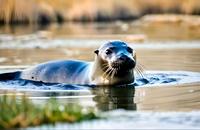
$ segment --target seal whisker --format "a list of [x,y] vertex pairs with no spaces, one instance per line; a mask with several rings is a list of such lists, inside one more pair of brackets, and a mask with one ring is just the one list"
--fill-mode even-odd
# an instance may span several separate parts
[[101,67],[108,66],[108,65],[109,64],[105,63],[101,65],[103,66]]
[[137,72],[138,71],[143,75],[144,70],[139,67],[136,67]]
[[114,78],[115,73],[116,75],[117,70],[118,69],[114,68],[113,71],[111,78],[112,81]]
[[115,68],[112,69],[111,79],[112,81],[116,70]]
[[113,81],[113,78],[116,72],[116,69],[113,69],[112,75],[111,78]]
[[120,67],[117,67],[115,70],[115,74],[119,73],[118,72]]
[[110,69],[111,68],[107,68],[107,70],[103,73],[103,77],[105,77],[106,79],[107,75],[107,74]]
[[103,73],[102,77],[103,75],[103,81],[105,84],[106,79],[107,81],[108,74],[107,74],[110,70],[110,68],[106,68],[108,69]]
[[141,63],[137,62],[136,66],[137,64],[137,68],[138,67],[142,70],[143,70],[144,72],[145,68]]
[[144,76],[143,72],[140,68],[136,67],[136,73],[138,73],[141,78],[144,78]]
[[106,72],[108,68],[109,70],[109,65],[105,63],[106,64],[102,65],[102,70],[105,71],[106,69]]
[[144,72],[145,71],[144,67],[145,68],[143,65],[138,62],[137,61],[136,67],[142,71],[140,72]]
[[109,74],[111,70],[109,68],[108,70],[105,74],[104,83],[107,79],[108,81]]
[[138,73],[139,77],[144,78],[145,77],[144,72],[145,72],[144,69],[143,65],[138,62],[137,63],[135,68],[137,75]]
[[135,68],[137,75],[138,73],[139,77],[142,77],[141,74],[140,70],[136,67],[136,70]]
[[106,69],[106,70],[110,67],[108,66],[109,65],[105,66],[102,68],[103,70]]
[[113,69],[114,68],[111,68],[108,74],[108,76],[111,76]]
[[112,71],[112,68],[109,67],[105,73],[106,75],[105,76],[105,80],[109,78],[108,77],[111,75]]

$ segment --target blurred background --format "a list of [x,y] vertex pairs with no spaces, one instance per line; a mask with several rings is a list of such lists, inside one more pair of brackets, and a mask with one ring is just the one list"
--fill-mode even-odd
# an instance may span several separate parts
[[[84,34],[117,34],[146,34],[150,38],[166,38],[168,37],[176,39],[195,39],[199,38],[199,30],[200,22],[199,18],[200,10],[200,0],[128,0],[60,0],[12,0],[0,0],[0,33],[23,34],[31,33],[40,30],[50,30],[53,35],[62,36],[62,34],[66,35],[71,34],[83,35]],[[139,35],[139,40],[144,38],[143,36]],[[177,34],[182,33],[181,36]],[[109,26],[108,23],[112,23]]]
[[93,60],[94,56],[91,52],[101,44],[110,40],[122,40],[131,44],[131,46],[137,50],[138,57],[138,61],[145,66],[147,70],[179,70],[200,71],[199,65],[200,63],[199,43],[200,39],[200,0],[55,0],[0,0],[0,65],[8,66],[15,65],[31,65],[50,60],[57,59],[68,59]]
[[187,14],[200,15],[200,0],[122,0],[63,0],[27,0],[0,0],[0,19],[1,23],[35,23],[37,22],[41,24],[52,22],[76,21],[102,21],[125,20],[131,20],[139,18],[147,14],[164,14],[168,13],[173,14]]

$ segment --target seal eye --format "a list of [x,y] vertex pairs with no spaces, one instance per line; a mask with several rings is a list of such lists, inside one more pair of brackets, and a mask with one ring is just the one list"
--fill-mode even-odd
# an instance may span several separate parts
[[127,50],[129,53],[133,53],[133,49],[129,47],[128,46]]
[[108,55],[112,53],[112,50],[111,49],[107,49],[105,53]]

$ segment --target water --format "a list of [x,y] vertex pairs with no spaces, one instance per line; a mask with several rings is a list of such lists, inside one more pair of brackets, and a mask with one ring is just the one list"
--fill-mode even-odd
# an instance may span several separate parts
[[[93,51],[102,43],[110,39],[121,39],[129,42],[132,47],[137,51],[137,59],[146,71],[145,80],[137,76],[136,84],[125,86],[86,86],[63,84],[47,84],[39,82],[35,82],[18,80],[0,82],[0,94],[16,91],[19,95],[25,92],[34,103],[43,104],[49,97],[54,96],[62,103],[78,103],[84,106],[92,106],[101,111],[109,112],[104,114],[108,118],[95,121],[72,124],[56,124],[56,128],[67,128],[71,129],[82,128],[94,129],[105,128],[129,128],[183,128],[187,129],[192,128],[200,128],[199,124],[200,94],[200,73],[200,55],[199,34],[196,29],[190,29],[191,27],[187,25],[163,24],[153,25],[137,23],[119,23],[105,24],[68,24],[60,26],[53,25],[45,28],[39,29],[39,27],[1,27],[0,44],[0,73],[22,69],[43,62],[56,59],[76,59],[92,61],[94,57]],[[49,126],[43,126],[44,129],[53,128]]]

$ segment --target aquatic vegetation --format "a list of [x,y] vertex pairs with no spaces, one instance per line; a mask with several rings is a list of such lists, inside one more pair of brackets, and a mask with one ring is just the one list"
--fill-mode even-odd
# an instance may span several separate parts
[[95,119],[98,118],[97,114],[95,113],[93,108],[84,108],[79,105],[75,104],[68,104],[62,105],[54,98],[49,99],[44,105],[37,105],[32,102],[24,95],[20,96],[12,95],[13,96],[7,95],[2,95],[4,96],[0,96],[0,128],[14,128],[23,127],[34,126],[44,124],[53,124],[57,122],[66,122],[70,123],[77,122],[85,120]]

